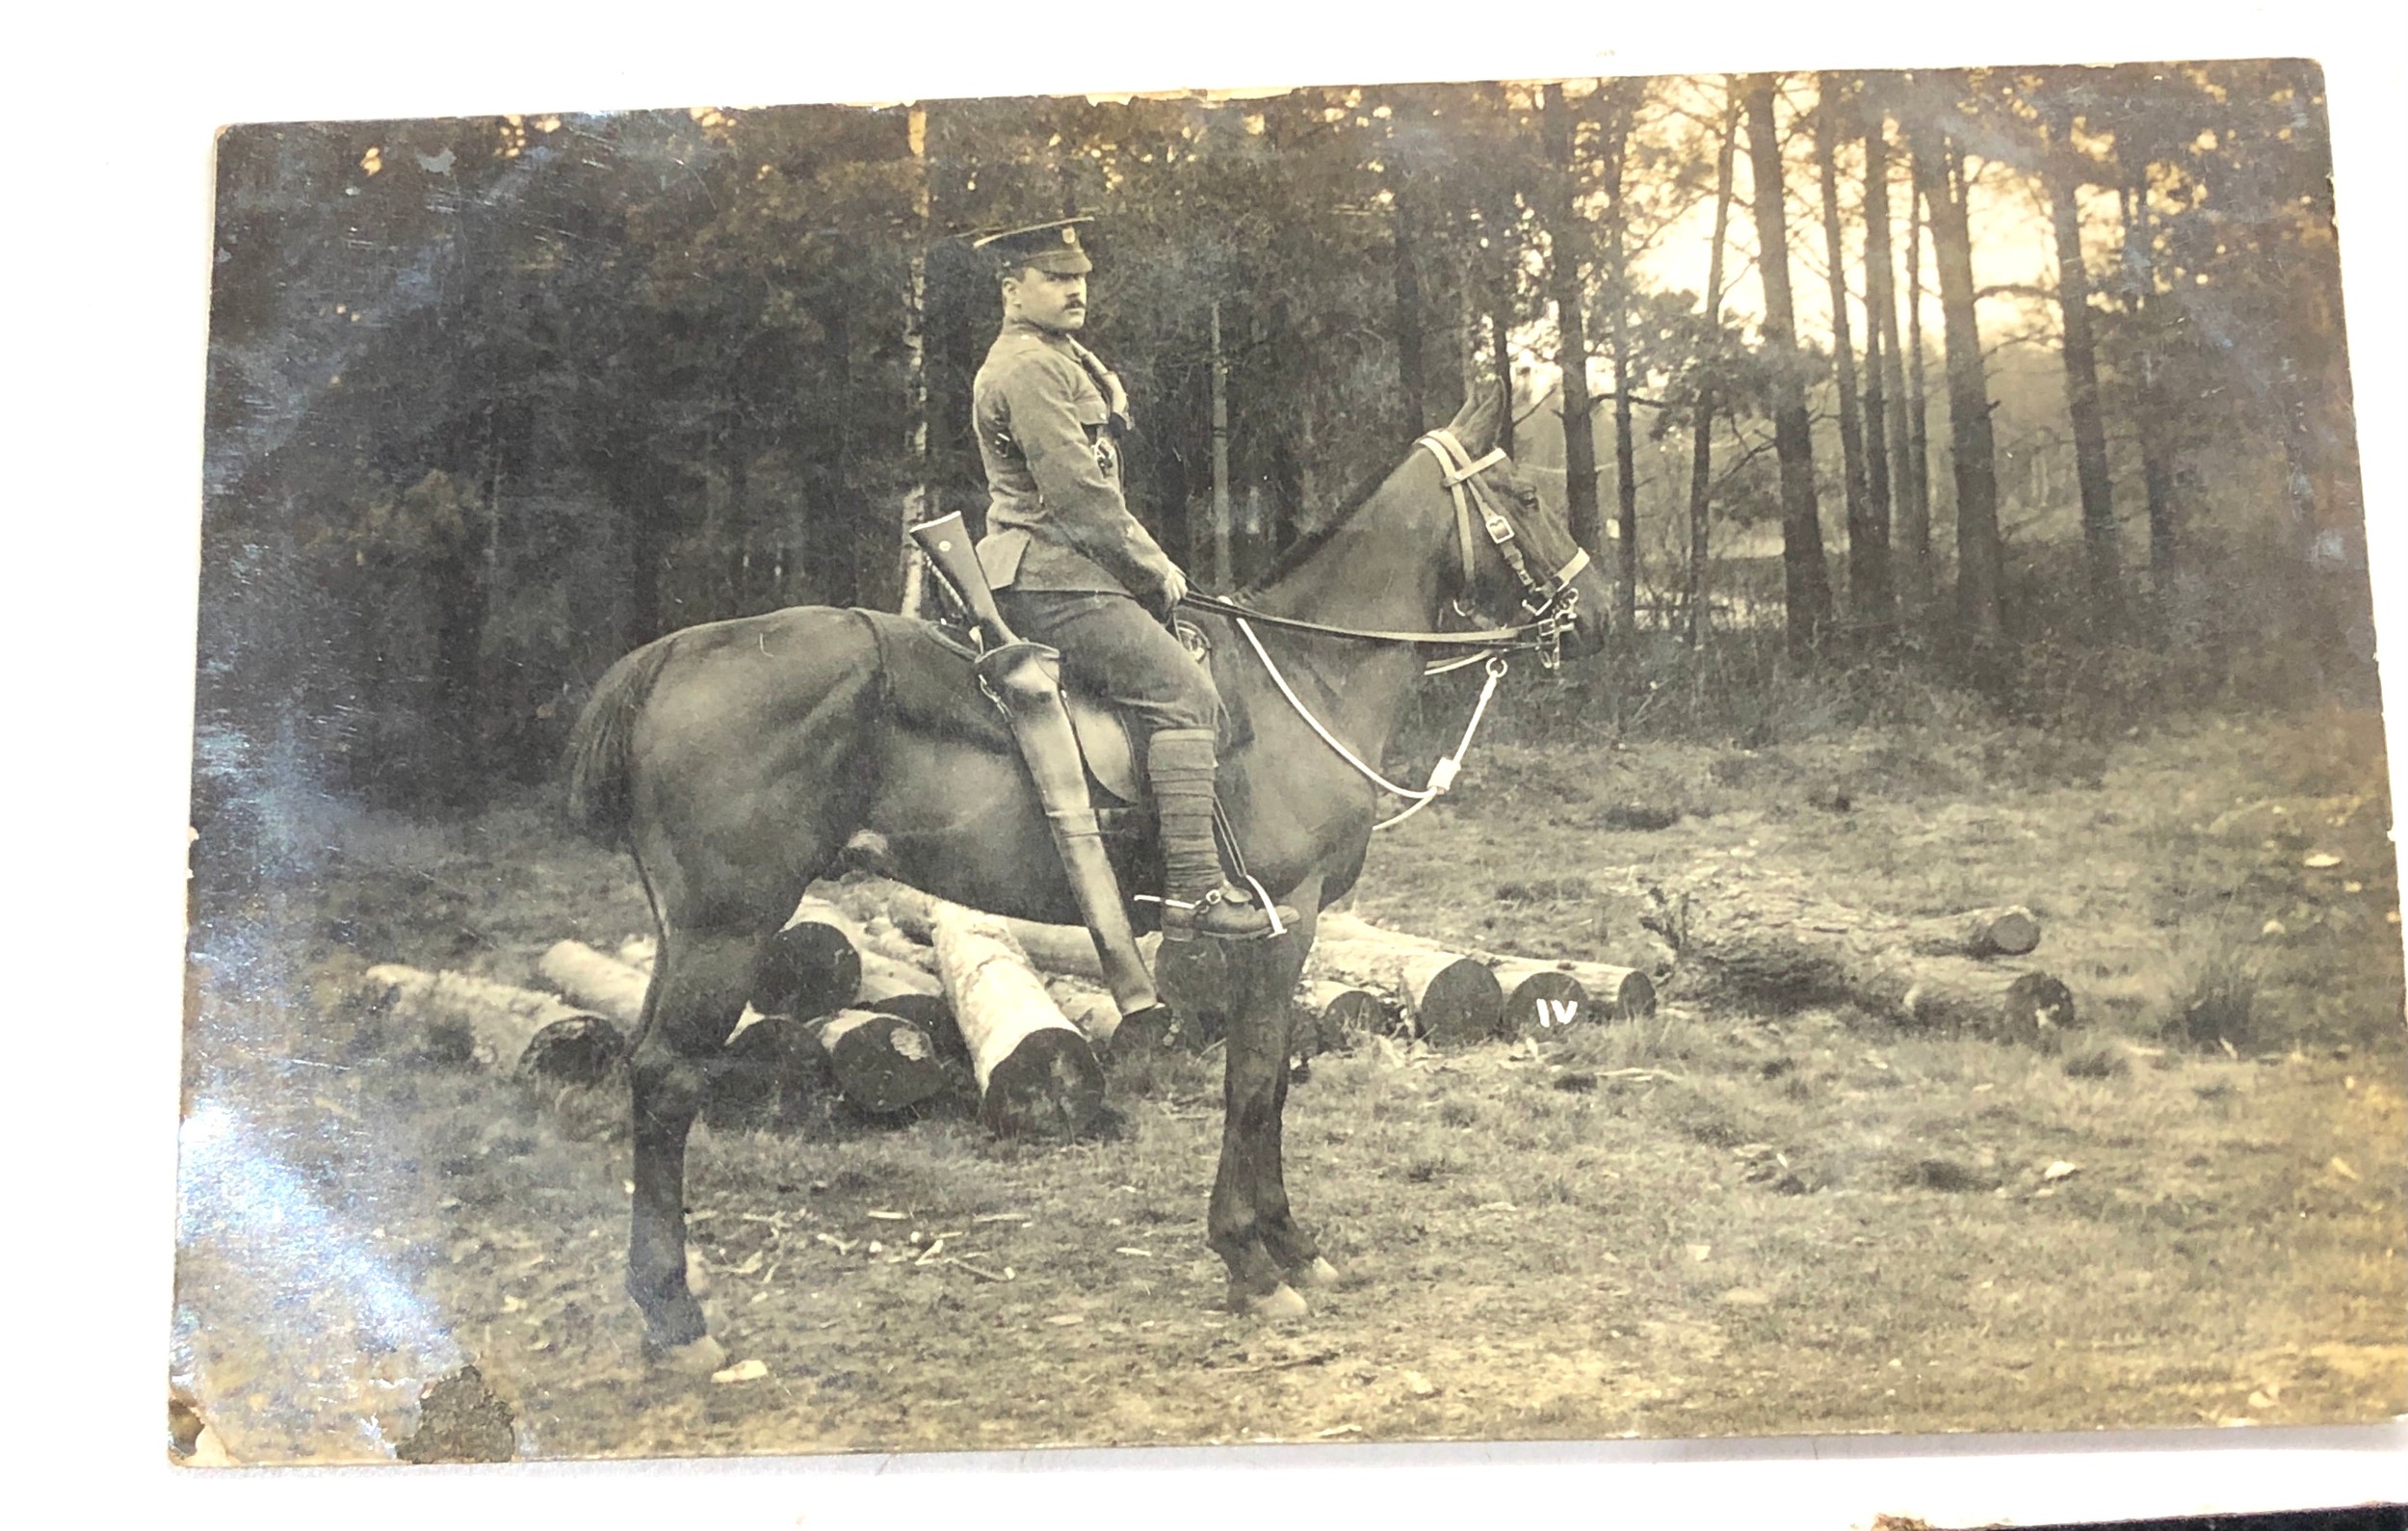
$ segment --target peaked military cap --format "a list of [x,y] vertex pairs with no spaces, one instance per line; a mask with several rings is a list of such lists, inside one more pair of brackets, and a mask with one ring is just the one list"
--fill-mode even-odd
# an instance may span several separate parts
[[998,257],[1000,263],[1009,266],[1024,266],[1052,275],[1080,275],[1092,271],[1092,263],[1079,240],[1078,226],[1093,223],[1092,217],[1081,216],[993,233],[973,240],[972,248]]

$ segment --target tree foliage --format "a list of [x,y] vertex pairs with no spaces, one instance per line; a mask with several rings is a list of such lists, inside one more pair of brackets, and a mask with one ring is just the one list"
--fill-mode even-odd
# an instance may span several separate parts
[[[1886,251],[1901,259],[1916,210],[1906,168],[1927,143],[1960,202],[1976,330],[1959,334],[1952,400],[1989,422],[2006,646],[2133,628],[2242,664],[2230,581],[2308,580],[2336,675],[2365,654],[2364,558],[2320,82],[2312,65],[2283,62],[1778,79],[1763,173],[1789,228],[1795,342],[1767,344],[1751,221],[1732,219],[1724,303],[1706,319],[1704,255],[1728,98],[1719,78],[1468,85],[1307,89],[1256,98],[994,99],[884,109],[820,107],[236,127],[221,142],[205,488],[200,776],[204,798],[275,776],[419,803],[470,802],[490,782],[542,776],[587,686],[617,652],[677,625],[806,601],[895,606],[903,587],[903,506],[983,512],[968,391],[997,320],[993,275],[963,235],[1077,213],[1095,215],[1092,342],[1129,383],[1139,428],[1128,452],[1133,507],[1191,568],[1211,568],[1213,313],[1229,373],[1231,545],[1239,583],[1332,515],[1501,363],[1516,388],[1517,452],[1550,499],[1588,472],[1584,530],[1627,576],[1636,628],[1685,633],[1684,590],[1737,602],[1699,635],[1781,620],[1740,599],[1789,506],[1839,542],[1910,500],[1903,484],[1842,525],[1841,388],[1877,383],[1872,363],[1835,373],[1827,288],[1844,295],[1858,346],[1911,327],[1866,304],[1904,302],[1908,272],[1867,280],[1866,134],[1882,135]],[[1705,504],[1727,578],[1689,579],[1697,404],[1711,387]],[[1936,580],[1953,580],[1955,484],[1980,481],[1945,456],[1933,464]],[[2067,388],[2059,289],[2088,319],[2091,382]],[[1561,410],[1566,302],[1585,352],[1586,410]],[[1929,227],[1919,230],[1926,344],[1945,330]],[[1904,614],[1943,652],[1958,637],[1946,599]],[[1807,436],[1791,418],[1787,491],[1769,439],[1802,383]],[[1800,659],[1847,646],[1816,613]],[[929,401],[926,454],[914,449],[915,383]],[[2084,625],[2103,603],[2143,622]],[[2093,401],[2096,435],[2068,407]]]

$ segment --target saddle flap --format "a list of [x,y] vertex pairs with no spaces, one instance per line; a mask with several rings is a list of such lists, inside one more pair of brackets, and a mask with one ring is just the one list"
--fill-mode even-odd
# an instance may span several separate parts
[[1126,716],[1119,708],[1095,697],[1064,688],[1063,698],[1087,768],[1095,783],[1127,805],[1141,802],[1136,746],[1129,729]]

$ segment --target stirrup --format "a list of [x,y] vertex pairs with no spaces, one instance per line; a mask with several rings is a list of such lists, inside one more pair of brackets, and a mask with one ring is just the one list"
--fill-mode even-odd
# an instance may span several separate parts
[[1248,892],[1223,884],[1193,902],[1163,897],[1162,937],[1166,941],[1186,941],[1201,936],[1219,939],[1242,940],[1267,939],[1285,933],[1298,918],[1295,910],[1269,903],[1267,894],[1261,907]]

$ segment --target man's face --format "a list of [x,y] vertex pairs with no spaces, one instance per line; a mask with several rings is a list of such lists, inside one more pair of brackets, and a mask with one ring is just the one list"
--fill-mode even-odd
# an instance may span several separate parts
[[1023,267],[1003,281],[1002,288],[1007,317],[1024,320],[1046,330],[1065,332],[1082,329],[1086,314],[1087,275],[1057,275]]

